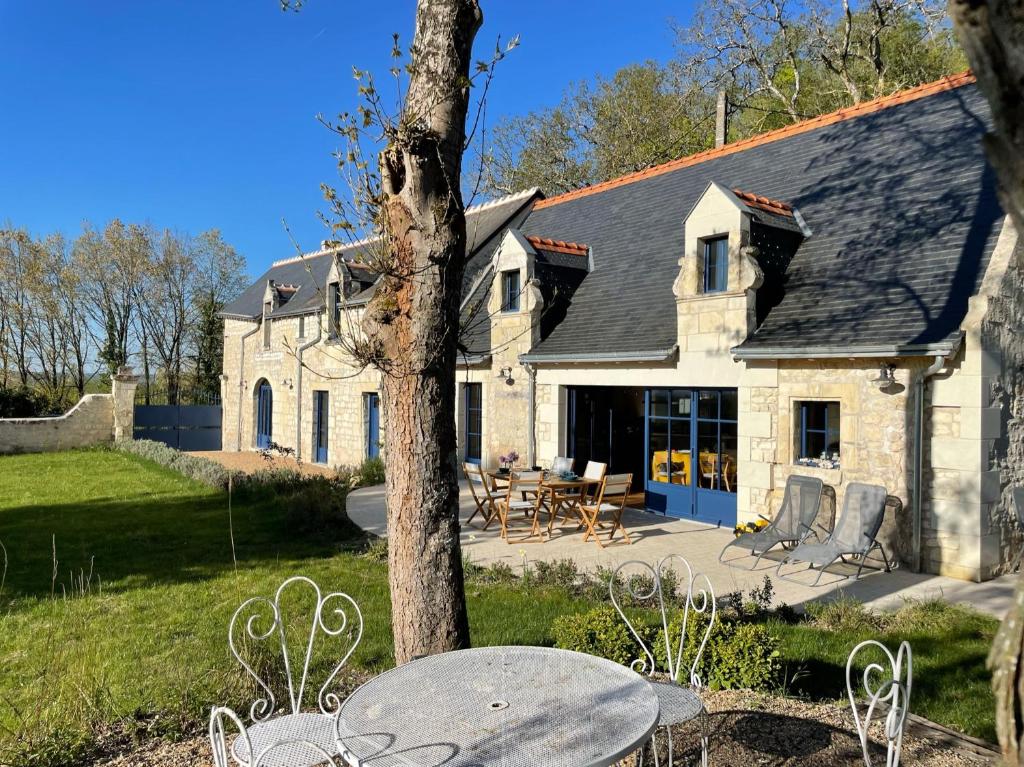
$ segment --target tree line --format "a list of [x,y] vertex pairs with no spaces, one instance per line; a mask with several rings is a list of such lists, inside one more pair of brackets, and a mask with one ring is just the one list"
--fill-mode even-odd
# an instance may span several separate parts
[[10,224],[0,228],[0,402],[1,416],[62,412],[92,386],[104,386],[121,365],[132,364],[143,374],[143,393],[148,401],[155,387],[166,402],[174,405],[186,397],[207,400],[218,396],[224,326],[217,313],[247,285],[244,258],[214,229],[193,235],[113,219],[100,230],[87,223],[73,241],[58,231],[38,238]]
[[491,194],[507,194],[537,185],[548,195],[569,191],[713,147],[717,93],[728,94],[730,142],[966,70],[967,62],[953,34],[944,3],[937,0],[807,0],[798,4],[784,0],[716,0],[699,7],[691,25],[673,27],[677,54],[667,63],[648,62],[625,67],[610,77],[570,86],[558,105],[502,120],[492,130],[483,166],[483,185]]

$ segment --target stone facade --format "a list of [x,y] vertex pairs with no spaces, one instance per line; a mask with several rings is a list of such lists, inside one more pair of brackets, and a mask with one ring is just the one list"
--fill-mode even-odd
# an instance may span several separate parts
[[[1009,498],[1011,487],[1024,482],[1024,297],[1021,290],[1024,253],[1011,226],[1005,225],[979,295],[972,298],[959,351],[925,380],[934,358],[920,356],[755,360],[738,361],[730,351],[756,329],[758,291],[765,279],[750,243],[750,217],[714,184],[686,219],[685,251],[674,287],[677,308],[678,350],[659,362],[523,362],[537,344],[544,299],[536,281],[535,252],[527,240],[510,229],[492,258],[487,311],[491,318],[491,352],[459,366],[456,402],[458,435],[465,435],[464,388],[480,383],[483,401],[481,455],[483,465],[495,466],[499,455],[515,448],[525,463],[547,464],[566,452],[568,387],[701,388],[735,389],[737,393],[736,510],[740,523],[776,513],[788,477],[796,472],[820,477],[829,489],[822,513],[829,516],[841,506],[851,481],[884,485],[892,499],[883,536],[891,555],[913,562],[916,392],[925,391],[920,509],[921,567],[927,571],[979,581],[1000,573],[1020,543]],[[274,319],[266,349],[261,322],[228,320],[225,329],[224,386],[224,449],[254,450],[255,394],[261,379],[273,386],[273,441],[298,449],[305,461],[311,455],[313,390],[330,391],[330,465],[359,463],[366,452],[365,395],[379,390],[378,374],[347,365],[343,346],[330,339],[322,315],[305,319],[306,338],[298,338],[298,318]],[[799,402],[839,403],[840,469],[798,466]],[[702,243],[709,237],[728,237],[729,269],[725,291],[703,292]],[[501,311],[501,274],[518,269],[522,291],[517,311]],[[891,371],[892,382],[879,384],[880,365]]]
[[116,439],[131,438],[134,421],[134,397],[137,380],[128,369],[123,369],[112,380],[112,394],[87,394],[70,410],[61,416],[49,417],[0,419],[0,454],[7,454],[57,451],[110,443]]

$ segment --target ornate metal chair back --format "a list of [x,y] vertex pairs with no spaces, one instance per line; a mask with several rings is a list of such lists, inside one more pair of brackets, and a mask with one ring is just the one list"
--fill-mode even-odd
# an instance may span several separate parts
[[[272,598],[256,597],[248,599],[235,612],[229,627],[229,646],[233,655],[257,685],[257,697],[248,711],[253,722],[265,721],[277,713],[280,704],[272,687],[272,681],[259,663],[259,670],[252,665],[252,652],[268,646],[279,652],[287,688],[287,713],[296,714],[301,711],[310,686],[309,675],[317,645],[317,636],[322,636],[322,642],[337,640],[341,647],[330,652],[328,657],[341,658],[316,692],[315,704],[323,714],[332,714],[339,710],[342,700],[329,688],[361,640],[364,626],[362,614],[356,602],[344,592],[333,592],[324,596],[316,582],[302,576],[296,576],[286,580],[280,585]],[[282,595],[300,588],[307,588],[314,600],[308,624],[304,621],[296,628],[286,609],[282,609]]]
[[[669,555],[658,562],[656,566],[636,560],[624,562],[615,571],[609,585],[611,601],[640,647],[641,655],[630,665],[637,673],[652,675],[660,670],[675,682],[703,690],[705,683],[699,673],[701,659],[713,629],[717,608],[712,586],[706,575],[694,572],[686,559],[679,555]],[[628,606],[621,597],[628,597],[631,602],[655,606],[659,611],[661,624],[658,630],[658,638],[653,648],[626,613]],[[675,585],[674,593],[666,593],[666,585]],[[676,577],[666,575],[671,569]]]
[[[908,713],[912,684],[912,653],[910,645],[905,641],[901,643],[895,657],[888,647],[875,640],[866,640],[855,647],[849,656],[846,669],[847,691],[861,745],[864,762],[867,767],[873,767],[869,752],[868,730],[880,704],[885,705],[884,734],[887,745],[886,767],[895,767],[899,765],[904,729]],[[882,663],[872,661],[865,667],[860,681],[867,696],[866,707],[862,713],[855,693],[854,660],[863,649],[871,647],[885,655]]]

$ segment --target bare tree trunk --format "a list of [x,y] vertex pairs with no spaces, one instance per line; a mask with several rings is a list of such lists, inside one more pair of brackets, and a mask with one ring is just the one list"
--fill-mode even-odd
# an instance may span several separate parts
[[[949,9],[957,35],[991,108],[994,131],[984,137],[986,151],[1000,182],[999,199],[1020,233],[1024,231],[1024,3],[1019,0],[950,0]],[[1018,583],[1014,600],[998,632],[989,657],[989,666],[993,672],[993,688],[996,699],[996,729],[1006,763],[1010,765],[1024,764],[1024,621],[1024,580]]]
[[383,375],[390,581],[396,663],[402,664],[418,656],[469,646],[469,635],[459,537],[454,396],[458,318],[465,253],[465,222],[460,182],[469,94],[468,79],[473,39],[483,19],[477,0],[418,0],[408,93],[403,115],[380,159],[382,184],[384,239],[392,272],[384,276],[363,322],[375,345]]

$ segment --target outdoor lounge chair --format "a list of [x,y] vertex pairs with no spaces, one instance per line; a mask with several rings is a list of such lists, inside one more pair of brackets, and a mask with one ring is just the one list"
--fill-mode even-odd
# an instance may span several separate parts
[[563,457],[559,456],[554,458],[551,467],[551,472],[555,474],[560,474],[573,471],[574,463],[574,459],[569,457]]
[[851,483],[846,490],[842,513],[834,529],[822,543],[800,543],[777,567],[777,576],[791,581],[793,572],[783,576],[782,569],[786,564],[809,563],[810,569],[819,568],[818,575],[812,586],[817,586],[826,568],[837,561],[847,564],[846,557],[854,557],[859,559],[858,567],[855,578],[859,578],[868,555],[877,548],[881,553],[885,571],[891,571],[888,557],[877,536],[882,523],[886,504],[887,493],[884,487],[859,483]]
[[756,557],[749,569],[754,569],[765,554],[777,545],[799,544],[814,533],[812,527],[819,510],[823,484],[821,479],[798,475],[790,475],[786,484],[782,503],[772,520],[761,517],[770,524],[756,532],[742,534],[725,546],[719,556],[719,562],[732,567],[740,567],[737,563],[742,557],[724,561],[725,552],[733,547],[745,550],[744,556]]
[[495,499],[485,475],[479,464],[463,463],[463,470],[471,492],[476,508],[466,521],[467,526],[478,513],[484,518],[484,525],[482,529],[486,530],[497,515],[495,504]]

